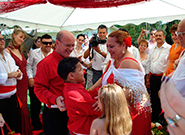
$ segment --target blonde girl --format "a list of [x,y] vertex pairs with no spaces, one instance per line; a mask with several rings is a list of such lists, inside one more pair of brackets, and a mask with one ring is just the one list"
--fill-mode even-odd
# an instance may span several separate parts
[[129,111],[127,102],[123,89],[119,86],[115,84],[108,84],[99,89],[98,96],[98,107],[101,109],[102,113],[101,117],[94,120],[91,126],[90,135],[129,135],[132,129],[132,120]]

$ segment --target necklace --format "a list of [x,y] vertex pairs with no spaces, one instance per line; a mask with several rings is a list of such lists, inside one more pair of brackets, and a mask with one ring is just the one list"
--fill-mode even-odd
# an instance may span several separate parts
[[152,54],[152,61],[153,63],[157,61],[161,54],[163,49],[165,48],[162,48],[160,52],[161,53],[159,53],[157,58],[155,59],[157,60],[153,60],[154,58],[154,53],[156,48],[154,48],[154,50]]
[[8,60],[7,60],[9,68],[9,70],[10,72],[8,72],[8,70],[2,59],[0,59],[7,73],[9,73],[12,71],[11,70],[10,65]]

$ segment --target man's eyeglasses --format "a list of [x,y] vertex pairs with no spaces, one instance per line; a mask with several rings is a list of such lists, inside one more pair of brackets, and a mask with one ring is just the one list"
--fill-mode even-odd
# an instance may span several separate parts
[[0,38],[0,41],[5,41],[5,39],[4,38]]
[[154,33],[150,33],[151,36],[152,34],[152,36],[156,34]]
[[175,31],[175,33],[176,35],[181,37],[182,39],[183,35],[184,33],[185,35],[185,31],[183,32],[179,32]]
[[62,41],[58,40],[60,42],[66,46],[68,48],[74,48],[75,45],[74,44],[72,45],[68,44],[64,44]]
[[41,42],[45,45],[49,45],[47,44],[52,45],[52,42]]

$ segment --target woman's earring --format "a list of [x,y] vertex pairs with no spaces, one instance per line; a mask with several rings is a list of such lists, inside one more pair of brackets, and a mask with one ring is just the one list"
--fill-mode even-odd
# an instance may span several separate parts
[[125,52],[123,49],[122,53],[124,54]]

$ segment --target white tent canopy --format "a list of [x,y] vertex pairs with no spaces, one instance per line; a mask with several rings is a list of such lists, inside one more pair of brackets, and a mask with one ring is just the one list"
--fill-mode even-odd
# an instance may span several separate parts
[[0,23],[3,23],[9,26],[18,25],[22,27],[28,26],[32,28],[43,29],[53,30],[58,31],[63,29],[71,31],[82,30],[89,28],[95,29],[101,24],[105,24],[108,28],[115,24],[124,25],[130,23],[139,24],[143,22],[154,23],[157,21],[161,21],[166,22],[171,21],[177,19],[181,19],[185,18],[185,10],[184,6],[185,4],[185,0],[152,0],[149,2],[144,2],[116,7],[108,8],[93,8],[87,9],[75,8],[77,9],[72,8],[57,6],[49,3],[45,4],[33,5],[13,12],[2,14],[0,16]]

